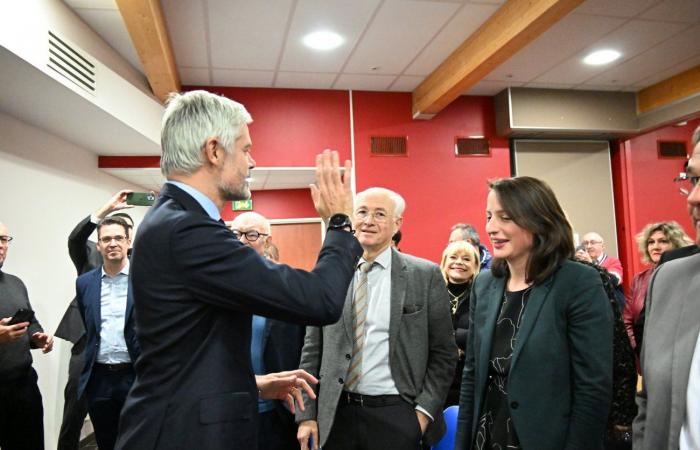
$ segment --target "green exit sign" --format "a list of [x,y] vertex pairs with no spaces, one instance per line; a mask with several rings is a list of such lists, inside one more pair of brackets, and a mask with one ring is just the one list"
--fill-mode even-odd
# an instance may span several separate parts
[[232,207],[233,211],[251,211],[253,208],[253,203],[252,199],[247,199],[249,200],[242,200],[232,201]]

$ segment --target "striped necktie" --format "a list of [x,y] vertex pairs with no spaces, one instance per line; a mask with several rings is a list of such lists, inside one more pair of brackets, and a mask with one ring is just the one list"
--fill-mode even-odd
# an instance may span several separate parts
[[352,354],[345,385],[347,390],[352,391],[356,388],[362,373],[362,352],[364,344],[364,327],[366,319],[368,300],[368,273],[371,269],[373,262],[365,262],[359,265],[360,275],[354,290],[353,303],[353,347]]

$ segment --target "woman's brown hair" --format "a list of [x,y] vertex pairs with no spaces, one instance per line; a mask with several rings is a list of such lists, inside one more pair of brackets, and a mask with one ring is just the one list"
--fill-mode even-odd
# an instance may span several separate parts
[[[529,257],[526,270],[526,282],[540,284],[555,272],[564,261],[573,257],[574,247],[572,229],[553,191],[544,181],[529,176],[521,176],[512,178],[491,181],[488,186],[496,194],[503,209],[516,224],[532,233],[533,237],[533,244]],[[504,277],[508,275],[508,266],[504,259],[494,258],[491,269],[495,277]]]

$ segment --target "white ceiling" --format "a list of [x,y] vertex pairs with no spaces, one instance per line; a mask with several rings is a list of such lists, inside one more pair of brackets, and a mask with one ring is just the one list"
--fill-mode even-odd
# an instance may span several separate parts
[[[186,85],[222,85],[226,86],[411,91],[506,1],[500,0],[161,0],[182,83]],[[700,0],[588,0],[465,93],[475,95],[492,95],[509,86],[635,91],[700,64]],[[113,0],[63,0],[86,22],[138,70],[142,68]],[[311,51],[300,43],[305,33],[329,28],[345,37],[345,42],[339,49],[327,52]],[[596,67],[586,66],[580,61],[589,51],[606,47],[616,48],[624,54],[621,59],[609,65]]]
[[[315,182],[315,167],[257,167],[252,170],[250,186],[252,190],[301,189],[306,189],[311,184]],[[103,168],[101,170],[116,177],[142,187],[148,190],[159,191],[166,180],[162,175],[159,168]]]

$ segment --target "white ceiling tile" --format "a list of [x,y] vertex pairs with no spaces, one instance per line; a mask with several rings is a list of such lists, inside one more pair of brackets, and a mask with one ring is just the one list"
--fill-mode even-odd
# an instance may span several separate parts
[[587,0],[573,11],[576,13],[582,13],[620,17],[629,18],[633,17],[643,12],[661,0]]
[[320,89],[330,89],[333,82],[338,75],[335,73],[287,72],[278,72],[274,85],[274,87],[283,88],[297,88]]
[[492,96],[497,94],[503,90],[509,87],[515,87],[522,86],[523,83],[515,82],[495,81],[483,80],[478,83],[474,86],[462,94],[465,95],[485,95]]
[[569,15],[557,23],[487,76],[488,79],[506,81],[510,79],[525,82],[532,80],[601,38],[624,23],[624,19],[608,17],[577,15]]
[[145,73],[139,57],[133,45],[125,25],[118,10],[114,9],[99,9],[87,8],[85,9],[77,9],[76,13],[111,46],[118,53],[123,57],[136,69],[140,72]]
[[[591,45],[584,51],[568,59],[547,72],[537,77],[534,81],[541,82],[569,83],[580,84],[593,77],[613,68],[638,54],[659,43],[682,30],[686,26],[679,24],[674,24],[637,20],[631,20],[621,27]],[[617,62],[603,66],[589,66],[582,62],[583,57],[591,51],[608,48],[617,50],[622,53],[622,58]]]
[[79,8],[100,9],[106,9],[119,10],[115,0],[62,0],[70,7],[75,9]]
[[689,59],[671,68],[664,70],[662,70],[652,76],[638,82],[633,85],[637,88],[644,88],[652,85],[671,77],[681,73],[698,65],[700,65],[700,55]]
[[404,75],[399,77],[395,81],[389,88],[390,91],[399,92],[410,92],[414,90],[426,77],[420,76],[408,76]]
[[608,85],[622,82],[627,85],[633,85],[640,81],[654,76],[661,70],[674,67],[686,60],[700,54],[700,45],[698,45],[698,36],[700,36],[700,25],[685,30],[681,33],[642,53],[587,81],[586,84],[597,84]]
[[575,85],[568,84],[546,83],[529,82],[531,83],[525,83],[522,87],[533,88],[558,89],[572,89]]
[[209,86],[213,84],[210,77],[210,73],[208,68],[198,68],[182,67],[178,67],[178,71],[181,79],[181,84],[186,85],[205,86]]
[[625,86],[613,85],[579,85],[572,88],[576,90],[599,91],[626,91],[631,89],[627,88],[626,90]]
[[700,1],[696,0],[667,0],[652,8],[640,15],[643,18],[655,20],[676,21],[688,23],[696,23],[700,22]]
[[255,87],[271,87],[274,76],[274,72],[270,71],[240,70],[222,69],[213,69],[212,71],[213,85],[218,86]]
[[361,90],[367,90],[378,91],[387,90],[388,86],[394,81],[396,77],[392,75],[376,75],[354,74],[342,74],[333,86],[334,89]]
[[190,67],[208,67],[210,63],[208,56],[208,45],[206,37],[207,21],[205,14],[206,9],[203,0],[169,0],[161,2],[163,9],[172,47],[176,57],[176,65]]
[[[334,2],[326,0],[300,0],[297,4],[280,65],[279,70],[288,71],[302,71],[339,72],[376,9],[380,0],[359,0],[340,2]],[[329,51],[319,51],[310,49],[303,44],[302,39],[309,33],[322,30],[332,31],[344,37],[344,42],[339,48]]]
[[261,70],[275,70],[283,43],[284,36],[290,12],[292,0],[208,0],[210,32],[211,59],[212,66],[218,68]]
[[498,5],[486,4],[477,4],[467,3],[459,11],[410,65],[406,70],[404,74],[426,76],[434,70],[498,9]]
[[381,8],[370,27],[361,40],[346,66],[345,71],[351,73],[372,73],[371,67],[378,67],[377,73],[384,74],[398,74],[403,72],[407,66],[414,58],[417,50],[426,46],[459,8],[459,4],[416,1],[406,1],[388,0]]

